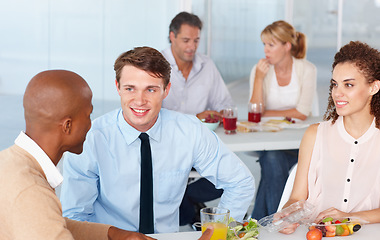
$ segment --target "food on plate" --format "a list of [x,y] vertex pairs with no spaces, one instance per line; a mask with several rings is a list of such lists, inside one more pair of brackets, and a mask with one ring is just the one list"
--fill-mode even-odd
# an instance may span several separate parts
[[318,228],[314,228],[310,230],[309,230],[307,234],[306,235],[307,240],[321,240],[322,238],[322,234],[321,230],[317,229]]
[[249,132],[254,132],[258,131],[258,127],[257,129],[258,124],[253,122],[245,121],[240,121],[238,122],[237,123],[237,131],[240,132],[246,133]]
[[265,124],[271,124],[275,125],[286,124],[292,124],[296,123],[296,121],[291,119],[291,118],[286,117],[283,119],[272,119],[268,120]]
[[208,128],[212,131],[215,131],[218,126],[219,126],[221,119],[221,118],[216,115],[212,114],[208,114],[208,116],[204,119],[200,119],[201,122]]
[[213,114],[209,114],[203,121],[207,123],[216,123],[220,121],[221,120],[219,116]]
[[345,230],[342,225],[338,225],[337,224],[336,229],[335,231],[337,236],[339,236],[343,235]]
[[333,218],[331,217],[327,217],[323,219],[322,222],[324,223],[333,221]]
[[320,222],[309,227],[309,232],[315,229],[317,229],[321,231],[323,237],[345,236],[351,235],[352,234],[357,231],[361,228],[361,224],[358,222],[352,221],[348,218],[341,221],[339,220],[334,220],[334,219],[330,217],[326,217]]
[[[240,240],[238,239],[245,240],[257,240],[259,233],[257,222],[257,220],[251,218],[242,224],[231,224],[232,222],[236,223],[236,221],[231,217],[229,220],[229,224],[227,234],[227,240]],[[232,226],[235,225],[237,226]]]
[[293,119],[289,117],[285,117],[285,120],[289,122],[290,123],[295,123],[297,122]]

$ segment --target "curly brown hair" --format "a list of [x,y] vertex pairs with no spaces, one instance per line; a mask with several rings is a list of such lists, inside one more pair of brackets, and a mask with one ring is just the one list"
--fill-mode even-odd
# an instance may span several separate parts
[[[359,41],[352,41],[341,48],[336,54],[332,66],[333,70],[338,64],[343,63],[353,63],[363,75],[367,80],[369,84],[375,81],[380,79],[380,53],[378,50],[371,47],[367,44]],[[333,85],[331,84],[329,89],[329,93],[328,104],[326,112],[324,115],[324,120],[328,120],[332,119],[332,123],[336,123],[335,122],[339,116],[336,111],[335,105],[332,97],[332,93]],[[376,127],[380,129],[380,92],[378,92],[372,96],[370,107],[370,114],[375,116]]]

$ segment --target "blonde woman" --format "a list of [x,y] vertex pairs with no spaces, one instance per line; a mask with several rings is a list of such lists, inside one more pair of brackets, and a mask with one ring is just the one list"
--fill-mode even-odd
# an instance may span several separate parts
[[[296,31],[293,26],[284,21],[276,21],[265,28],[261,34],[261,39],[264,45],[265,58],[260,60],[252,69],[250,77],[250,102],[255,104],[259,102],[263,104],[263,116],[282,117],[296,118],[304,121],[311,113],[313,100],[315,96],[316,88],[316,67],[311,63],[305,59],[306,53],[306,36],[302,33]],[[298,150],[290,150],[284,151],[280,150],[278,151],[263,151],[259,152],[260,156],[259,162],[261,167],[261,178],[253,212],[252,217],[258,219],[276,212],[288,175],[290,168],[297,162]]]

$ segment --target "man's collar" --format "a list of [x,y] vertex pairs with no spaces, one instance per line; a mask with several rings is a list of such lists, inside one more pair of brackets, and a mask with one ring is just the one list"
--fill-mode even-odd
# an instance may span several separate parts
[[22,130],[17,138],[16,137],[15,144],[17,145],[26,151],[34,157],[37,161],[41,167],[44,172],[48,182],[52,188],[55,188],[60,185],[63,181],[63,177],[57,168],[53,163],[46,153],[40,148],[36,142],[28,136],[27,136]]
[[[125,140],[128,145],[135,141],[139,136],[141,132],[135,129],[135,128],[128,124],[124,118],[122,109],[121,108],[117,116],[117,120],[119,128],[121,131]],[[160,141],[161,137],[161,131],[162,125],[161,123],[162,119],[161,114],[164,109],[161,109],[158,115],[158,117],[154,125],[148,130],[146,132],[150,137],[151,138],[156,141]]]

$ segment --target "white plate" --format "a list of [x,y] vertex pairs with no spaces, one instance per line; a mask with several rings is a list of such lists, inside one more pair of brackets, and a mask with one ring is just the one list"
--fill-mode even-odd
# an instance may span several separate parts
[[272,126],[277,126],[283,129],[296,129],[305,128],[309,126],[310,124],[305,123],[301,120],[295,118],[291,119],[295,121],[295,123],[281,122],[267,123],[271,120],[273,120],[280,121],[286,119],[283,117],[262,117],[261,122],[262,125],[265,126],[267,125]]

